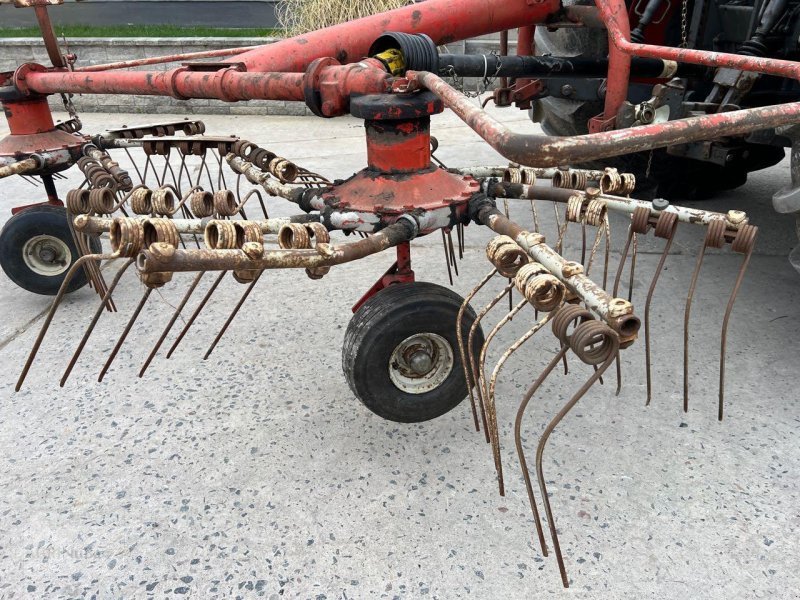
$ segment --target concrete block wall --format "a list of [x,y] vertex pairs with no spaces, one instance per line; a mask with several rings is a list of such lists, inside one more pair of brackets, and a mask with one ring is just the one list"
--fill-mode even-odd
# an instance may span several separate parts
[[[304,104],[297,102],[271,101],[255,101],[232,103],[216,100],[196,100],[184,101],[157,96],[97,95],[75,95],[73,102],[79,112],[137,113],[146,114],[234,114],[303,115],[311,113]],[[68,40],[68,51],[78,56],[77,66],[84,66],[166,55],[272,43],[279,38],[114,38],[102,39],[79,38]],[[0,38],[0,72],[13,70],[19,65],[26,62],[49,63],[43,42],[37,38]],[[499,50],[499,43],[495,35],[449,44],[447,50],[453,53],[487,53]],[[60,96],[51,96],[50,103],[55,111],[64,111]],[[174,68],[176,63],[165,65],[152,65],[138,68],[140,70],[154,70]],[[513,40],[508,51],[513,54],[515,46]],[[472,89],[474,82],[468,82],[464,84]]]

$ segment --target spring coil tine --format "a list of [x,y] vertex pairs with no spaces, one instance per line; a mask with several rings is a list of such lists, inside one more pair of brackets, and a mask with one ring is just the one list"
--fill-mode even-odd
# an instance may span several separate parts
[[68,191],[66,197],[66,206],[68,211],[73,215],[88,214],[91,210],[89,198],[91,191],[87,189],[75,189]]
[[212,192],[199,189],[192,194],[189,203],[189,207],[194,217],[199,218],[206,218],[211,217],[214,213],[215,208],[214,201],[214,196]]
[[144,224],[142,220],[123,217],[116,217],[112,222],[109,232],[110,243],[113,252],[121,257],[132,258],[136,257],[144,248]]
[[704,241],[698,256],[687,293],[684,316],[683,345],[683,411],[688,413],[689,385],[688,379],[689,363],[689,333],[690,313],[694,294],[706,251],[708,247],[721,248],[725,242],[726,221],[721,218],[711,220],[708,225]]
[[581,170],[569,170],[569,179],[570,187],[574,189],[586,189],[588,182],[586,172]]
[[130,200],[130,207],[134,214],[141,215],[149,215],[153,213],[152,196],[154,192],[143,184],[131,193]]
[[[497,273],[497,269],[492,269],[466,296],[459,309],[456,319],[456,333],[458,346],[472,411],[474,423],[476,431],[480,431],[478,416],[473,389],[478,383],[473,376],[474,373],[467,360],[467,351],[464,342],[464,337],[462,325],[464,314],[471,301],[475,296],[488,282]],[[485,414],[481,405],[481,419],[483,423],[486,442],[490,442],[486,418]]]
[[152,193],[151,199],[152,207],[152,212],[163,217],[171,216],[174,212],[175,208],[175,197],[171,189],[163,186]]
[[719,397],[718,404],[718,420],[722,422],[724,409],[724,395],[725,365],[727,341],[727,333],[730,317],[745,274],[753,253],[758,233],[758,227],[745,223],[740,226],[732,243],[732,251],[745,254],[733,288],[727,304],[721,331],[720,356]]
[[582,214],[586,200],[584,196],[580,195],[573,195],[568,198],[566,216],[567,221],[572,222],[580,222],[582,219]]
[[142,221],[143,246],[148,249],[153,243],[165,243],[170,245],[175,248],[179,247],[181,240],[180,235],[175,224],[171,219],[165,218],[149,218]]
[[291,162],[284,158],[276,157],[269,162],[269,172],[279,179],[282,182],[292,182],[297,178],[298,170],[296,166]]
[[114,212],[116,203],[114,193],[110,188],[104,187],[94,189],[89,192],[89,205],[91,212],[97,215],[108,215]]
[[[321,223],[316,223],[315,222],[303,224],[313,241],[315,248],[319,243],[326,244],[330,242],[330,234],[326,227]],[[314,268],[306,268],[306,273],[309,278],[314,279],[320,279],[330,272],[330,267],[318,267]]]
[[614,340],[617,336],[609,326],[596,320],[587,320],[576,327],[570,338],[570,348],[585,364],[597,366],[611,359],[619,344],[614,345]]
[[650,211],[648,208],[641,206],[637,206],[632,214],[631,226],[634,233],[639,234],[647,234],[651,228],[650,221]]
[[586,208],[585,217],[585,222],[589,225],[596,227],[600,227],[603,223],[607,213],[607,205],[605,201],[596,198],[589,201]]
[[521,183],[525,185],[531,186],[535,184],[537,178],[536,174],[536,170],[532,168],[525,167],[520,169],[521,173]]
[[625,195],[629,195],[635,190],[636,184],[636,179],[634,174],[630,173],[621,173],[621,184],[620,188],[617,192]]
[[646,382],[647,395],[646,406],[650,404],[652,393],[652,384],[649,317],[650,313],[650,308],[655,289],[673,241],[675,233],[677,229],[677,217],[676,213],[660,212],[658,218],[655,229],[655,235],[667,239],[663,249],[649,288],[645,305],[645,338]]
[[522,183],[522,174],[519,168],[508,167],[503,174],[503,181],[509,183],[517,184]]
[[617,170],[613,168],[606,168],[604,173],[599,182],[601,191],[604,193],[614,193],[622,189],[622,178]]
[[[602,363],[550,422],[545,429],[537,445],[536,460],[537,477],[542,497],[558,565],[564,587],[570,587],[558,538],[557,530],[550,502],[543,470],[543,453],[547,442],[552,432],[565,416],[586,393],[602,376],[618,354],[619,346],[619,340],[612,330],[603,324],[586,322],[577,326],[571,338],[577,342],[582,342],[586,343],[596,339],[600,335],[609,342],[601,344],[607,357]],[[547,375],[557,363],[561,355],[565,355],[567,347],[563,345],[561,350],[551,362],[543,375]],[[531,397],[544,379],[540,377],[529,392]],[[600,334],[599,329],[595,331],[595,325],[599,325],[606,330],[605,334]]]
[[92,319],[83,336],[60,380],[59,386],[63,388],[80,356],[108,302],[122,277],[129,267],[135,262],[135,258],[129,258],[118,271],[104,295],[94,314]]
[[571,178],[568,169],[559,169],[555,171],[552,177],[551,182],[552,187],[566,189],[570,188],[571,182]]
[[234,221],[226,220],[212,220],[207,223],[204,232],[204,240],[207,247],[212,250],[229,249],[235,249],[237,246],[237,233]]
[[278,236],[279,247],[283,249],[307,249],[311,248],[311,238],[308,229],[301,224],[297,223],[291,223],[282,226],[279,231]]
[[526,252],[521,248],[508,236],[496,236],[496,237],[489,241],[486,248],[486,253],[487,257],[501,275],[508,278],[514,278],[522,266],[530,260]]
[[238,207],[235,194],[230,190],[226,189],[216,190],[213,196],[215,211],[218,216],[223,217],[230,217],[236,215],[238,211]]

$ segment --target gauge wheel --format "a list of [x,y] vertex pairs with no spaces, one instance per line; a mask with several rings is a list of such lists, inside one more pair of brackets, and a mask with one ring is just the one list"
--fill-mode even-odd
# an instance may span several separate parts
[[[5,225],[0,233],[0,265],[8,277],[18,286],[30,292],[43,295],[53,295],[57,294],[72,264],[79,258],[80,254],[74,243],[68,224],[66,211],[64,207],[52,205],[40,205],[25,209],[12,217]],[[88,281],[84,270],[80,269],[73,277],[67,288],[66,292],[73,292],[83,287]],[[91,237],[90,246],[93,253],[98,253],[102,250],[99,238]]]
[[[348,326],[343,347],[343,367],[346,378],[353,392],[368,409],[387,420],[410,423],[431,420],[446,413],[458,405],[466,396],[468,392],[456,334],[456,320],[464,298],[446,288],[429,282],[390,285],[372,297],[355,313]],[[461,327],[465,344],[476,317],[474,310],[468,306],[463,315]],[[484,341],[483,331],[478,325],[473,337],[473,351],[477,356]]]

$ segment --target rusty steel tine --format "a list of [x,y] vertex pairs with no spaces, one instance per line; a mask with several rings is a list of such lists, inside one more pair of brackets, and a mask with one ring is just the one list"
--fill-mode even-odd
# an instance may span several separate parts
[[582,242],[581,255],[581,259],[580,263],[585,266],[586,262],[587,239],[586,230],[586,221],[585,216],[581,222],[581,234]]
[[514,283],[510,283],[505,286],[503,290],[492,299],[478,314],[469,331],[467,347],[469,366],[473,373],[473,380],[476,385],[477,395],[481,412],[486,430],[486,440],[488,444],[491,441],[489,436],[488,425],[486,414],[486,405],[484,395],[480,383],[478,365],[473,349],[474,336],[480,323],[487,313],[502,300],[514,285]]
[[623,248],[614,281],[612,295],[617,297],[622,274],[624,270],[632,240],[636,234],[634,232],[632,226],[629,226],[627,239]]
[[221,329],[213,341],[203,358],[206,361],[219,342],[238,313],[241,307],[248,297],[264,272],[262,269],[255,276],[253,280],[249,284]]
[[61,378],[60,387],[64,387],[67,380],[79,358],[101,315],[108,299],[116,288],[123,275],[131,264],[135,263],[135,258],[129,258],[122,266],[116,274],[94,314],[92,319]]
[[[596,255],[603,237],[604,230],[601,225],[597,230],[590,254],[589,259],[587,264],[582,261],[582,264],[586,264],[585,272],[587,276],[590,274],[591,268],[593,266]],[[585,229],[585,222],[584,224],[584,231]]]
[[537,390],[554,369],[568,350],[568,346],[564,345],[545,368],[526,393],[518,408],[515,420],[514,429],[515,444],[535,525],[543,556],[548,556],[547,545],[545,541],[539,510],[536,502],[528,466],[522,442],[521,427],[525,411],[530,401]]
[[553,208],[554,212],[556,226],[556,230],[559,231],[561,230],[561,225],[559,212],[558,207],[556,202],[552,202],[551,204]]
[[103,255],[90,254],[79,257],[72,265],[68,271],[50,308],[20,375],[15,387],[15,391],[19,391],[29,371],[47,332],[57,309],[64,297],[69,283],[78,269],[83,268],[83,264],[90,260],[108,260],[118,258],[117,254]]
[[631,257],[631,266],[629,274],[628,301],[632,303],[633,288],[635,273],[636,262],[638,251],[638,234],[634,233],[633,240],[633,245]]
[[534,232],[541,232],[540,225],[538,215],[534,199],[529,199],[532,215]]
[[[465,298],[461,305],[457,314],[456,323],[456,332],[458,345],[468,391],[476,431],[480,431],[473,388],[477,383],[472,376],[472,370],[467,361],[467,353],[464,345],[463,334],[461,325],[463,320],[464,312],[472,299],[497,272],[497,269],[492,269],[473,289]],[[489,441],[487,426],[484,412],[481,413],[487,444]]]
[[496,383],[500,370],[513,353],[529,340],[548,323],[557,312],[558,308],[546,314],[542,319],[538,320],[536,324],[507,349],[500,358],[494,368],[489,383],[489,390],[488,394],[491,399],[492,404],[495,405],[495,395]]
[[128,157],[136,172],[141,184],[144,184],[144,178],[136,162],[131,155],[129,149],[125,148],[124,147],[124,151]]
[[218,188],[228,188],[224,177],[223,158],[219,153],[213,152],[211,153],[217,158],[218,166],[218,173],[217,184]]
[[493,402],[493,398],[489,395],[485,377],[485,366],[488,346],[492,340],[503,326],[507,323],[511,321],[512,317],[528,304],[527,299],[523,298],[506,316],[497,323],[486,338],[480,353],[479,362],[479,375],[478,379],[479,385],[482,390],[485,399],[488,424],[490,431],[490,437],[497,475],[500,495],[504,497],[504,481],[500,449],[499,434],[495,406]]
[[688,355],[689,349],[689,332],[690,312],[694,294],[706,251],[708,246],[708,238],[706,237],[699,253],[688,290],[685,306],[684,319],[683,342],[683,408],[684,412],[688,412],[688,407],[689,385],[688,381],[689,359]]
[[[508,291],[508,298],[509,304],[508,309],[509,311],[513,310],[513,286],[512,284],[513,278],[509,277],[507,280],[510,287]],[[503,198],[504,207],[504,211],[506,218],[510,218],[510,213],[509,198]]]
[[458,277],[459,274],[458,269],[458,265],[457,260],[455,254],[454,244],[453,243],[451,230],[448,230],[446,234],[447,238],[451,261],[452,263],[455,275]]
[[138,374],[140,379],[144,374],[159,350],[176,321],[205,273],[205,271],[201,271],[196,275],[189,288],[176,308],[170,320],[164,329],[161,335],[152,349],[140,370]]
[[128,322],[102,369],[98,377],[98,382],[102,382],[103,379],[125,341],[129,333],[147,301],[154,288],[147,288],[135,310]]
[[[143,174],[141,177],[142,179],[142,183],[144,183],[146,179],[151,166],[152,166],[152,162],[151,157],[150,155],[146,155],[145,164]],[[155,169],[154,165],[152,169]]]
[[621,361],[619,353],[618,353],[615,360],[616,364],[616,373],[617,385],[615,393],[615,396],[619,396],[621,392],[622,384],[622,374]]
[[221,271],[204,296],[172,345],[167,353],[166,358],[169,359],[172,355],[205,306],[216,289],[222,281],[228,271]]
[[611,236],[611,230],[607,213],[604,217],[604,221],[603,225],[605,230],[605,244],[604,261],[603,282],[602,286],[604,290],[607,288],[610,257],[612,241]]
[[673,241],[676,227],[672,227],[671,231],[668,236],[648,291],[645,306],[645,315],[644,319],[645,337],[646,377],[647,398],[646,405],[650,404],[652,393],[652,386],[651,363],[649,315],[651,303],[655,289]]
[[[84,271],[92,286],[102,298],[106,290],[105,282],[95,262],[89,261],[84,266]],[[73,219],[71,214],[67,212],[67,223],[74,242],[82,255],[90,255],[91,251],[86,244],[85,237],[74,229]],[[108,298],[104,305],[109,312],[116,312],[116,307],[112,298]]]
[[755,243],[758,232],[758,228],[754,226],[744,225],[750,228],[751,235],[746,242],[745,255],[739,271],[725,311],[721,333],[720,358],[720,375],[719,390],[718,419],[720,422],[723,418],[724,402],[724,391],[725,363],[727,340],[727,331],[730,317],[740,288],[755,247]]
[[444,229],[440,229],[441,233],[443,248],[444,250],[448,276],[450,285],[453,286],[453,279],[451,270],[450,257],[449,252],[447,247],[446,236]]
[[[543,472],[542,462],[544,449],[551,433],[566,415],[604,373],[613,361],[619,349],[619,338],[612,337],[614,348],[608,357],[549,423],[542,434],[537,446],[536,461],[536,471],[552,541],[555,554],[564,587],[570,587],[558,539],[557,531],[548,495],[546,483]],[[566,353],[566,345],[561,351]]]

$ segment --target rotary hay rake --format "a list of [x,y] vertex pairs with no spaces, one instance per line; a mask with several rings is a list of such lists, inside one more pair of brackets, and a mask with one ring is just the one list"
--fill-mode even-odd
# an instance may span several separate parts
[[[20,390],[72,279],[83,274],[101,298],[59,382],[64,386],[103,314],[117,311],[114,293],[125,273],[137,272],[144,289],[98,376],[103,380],[154,290],[169,284],[176,272],[196,274],[142,363],[140,378],[169,339],[166,358],[173,356],[220,285],[241,284],[244,289],[203,357],[209,357],[266,270],[294,268],[320,280],[335,266],[394,248],[397,260],[358,302],[344,340],[343,367],[351,390],[372,410],[387,419],[409,422],[436,418],[469,397],[474,424],[491,447],[501,495],[505,490],[497,414],[497,382],[508,359],[539,334],[551,330],[558,351],[521,400],[514,424],[514,440],[542,553],[553,548],[564,586],[569,585],[543,469],[544,450],[551,433],[581,398],[615,366],[617,394],[622,383],[621,351],[635,345],[641,325],[632,302],[643,303],[644,355],[648,404],[652,397],[650,307],[678,227],[706,229],[684,305],[683,409],[689,410],[689,328],[693,296],[707,249],[728,247],[743,258],[721,324],[718,417],[723,418],[726,339],[731,312],[755,244],[757,229],[741,211],[721,213],[632,198],[636,177],[616,170],[563,167],[632,152],[795,124],[800,106],[791,104],[720,113],[613,130],[621,99],[612,69],[664,79],[703,65],[795,76],[796,63],[630,43],[624,3],[599,0],[594,18],[603,21],[613,43],[608,61],[495,56],[471,57],[438,53],[437,43],[543,22],[585,24],[590,19],[550,1],[488,3],[476,0],[433,0],[245,52],[231,50],[229,62],[191,62],[167,72],[119,71],[157,61],[150,59],[81,69],[61,54],[52,35],[44,0],[16,3],[36,7],[54,67],[28,64],[2,76],[0,94],[12,134],[0,142],[0,175],[41,176],[53,204],[59,202],[53,176],[74,165],[85,175],[85,183],[65,196],[70,233],[81,257],[70,264],[15,388]],[[345,180],[329,179],[237,136],[207,136],[202,121],[163,122],[84,135],[77,115],[55,127],[47,102],[48,94],[136,93],[238,101],[258,98],[303,101],[321,118],[349,114],[365,122],[368,167]],[[437,75],[486,76],[491,62],[498,77],[534,77],[557,68],[608,70],[607,111],[596,122],[595,133],[567,139],[512,133]],[[464,256],[465,226],[484,225],[496,234],[485,249],[491,268],[464,299],[442,286],[416,282],[410,259],[411,240],[440,232],[450,279]],[[436,159],[429,119],[448,107],[512,163],[494,167],[448,168]],[[542,432],[535,453],[536,494],[522,439],[522,424],[540,387],[562,364],[565,376],[581,363],[591,367],[586,378]],[[649,235],[663,240],[663,249],[644,298],[633,298],[638,244]],[[513,318],[526,318],[533,307],[533,326],[490,364],[488,349]],[[619,213],[628,221],[623,252],[613,257],[610,213]],[[509,204],[530,206],[530,229],[509,218]],[[297,216],[271,218],[268,207],[278,200],[297,206]],[[580,257],[562,257],[568,237],[581,237]],[[220,52],[164,57],[161,63],[226,55]],[[117,270],[108,284],[99,266],[117,262]],[[541,226],[544,211],[554,211],[555,230]],[[547,544],[538,508],[542,504],[551,539]],[[209,275],[214,280],[200,299],[199,282]],[[471,303],[491,289],[489,303],[473,308]],[[99,251],[99,235],[108,236],[111,252]],[[335,231],[359,238],[352,242],[334,240]]]

